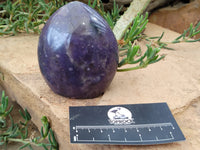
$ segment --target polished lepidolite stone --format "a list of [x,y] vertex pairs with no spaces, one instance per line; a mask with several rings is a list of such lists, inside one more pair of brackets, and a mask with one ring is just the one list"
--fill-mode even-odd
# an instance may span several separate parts
[[106,21],[94,10],[87,5],[76,1],[75,2],[71,2],[57,10],[49,19],[45,25],[39,38],[38,53],[39,66],[42,74],[49,87],[56,93],[66,97],[83,99],[88,98],[94,98],[103,94],[115,75],[118,63],[118,49],[117,42],[112,31]]

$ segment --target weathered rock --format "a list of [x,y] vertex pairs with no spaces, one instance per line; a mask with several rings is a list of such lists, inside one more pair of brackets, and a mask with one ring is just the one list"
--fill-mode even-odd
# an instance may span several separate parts
[[[161,26],[175,31],[181,33],[191,25],[189,24],[193,23],[195,26],[199,21],[199,15],[197,14],[200,14],[200,0],[196,0],[186,4],[179,4],[172,7],[168,7],[160,9],[151,14],[150,18],[149,19],[151,23],[157,24]],[[199,34],[196,38],[199,38],[200,36]]]
[[[107,150],[156,150],[168,150],[166,149],[174,150],[178,149],[185,150],[191,149],[198,150],[200,146],[200,129],[198,128],[199,124],[199,111],[190,107],[193,102],[198,101],[200,96],[200,67],[200,43],[184,44],[185,43],[170,46],[176,49],[175,51],[162,50],[161,53],[167,54],[165,59],[142,70],[138,70],[124,73],[117,73],[117,74],[108,90],[103,97],[99,97],[91,100],[77,100],[64,98],[53,93],[46,84],[40,73],[37,58],[37,54],[38,36],[32,35],[24,35],[22,34],[15,37],[3,38],[0,39],[0,71],[4,76],[4,80],[0,77],[0,84],[3,85],[11,97],[19,103],[22,107],[27,108],[31,115],[34,123],[39,127],[41,126],[40,118],[45,115],[49,118],[52,127],[56,134],[61,150],[69,149],[72,150],[92,150],[96,149]],[[148,103],[152,103],[153,102],[167,102],[176,118],[179,125],[186,137],[186,141],[171,144],[148,146],[126,146],[104,145],[70,144],[69,135],[69,106],[78,106],[123,104]],[[151,24],[149,24],[146,31],[147,35],[158,36],[165,30],[166,38],[162,40],[171,40],[178,36],[178,34]],[[186,111],[188,107],[190,110]],[[199,105],[195,107],[199,108]]]
[[148,6],[147,11],[150,12],[153,10],[155,10],[155,9],[163,7],[169,5],[169,3],[173,1],[174,0],[151,0],[150,4]]

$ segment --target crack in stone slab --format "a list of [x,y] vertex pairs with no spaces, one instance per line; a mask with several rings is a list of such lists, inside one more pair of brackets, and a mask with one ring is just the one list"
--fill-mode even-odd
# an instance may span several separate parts
[[172,112],[174,115],[179,115],[183,113],[193,105],[193,104],[198,103],[199,100],[200,102],[200,96],[192,100],[187,103],[182,107],[174,109]]

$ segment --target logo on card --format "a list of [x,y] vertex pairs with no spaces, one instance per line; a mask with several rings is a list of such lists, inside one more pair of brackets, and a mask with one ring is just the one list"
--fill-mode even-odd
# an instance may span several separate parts
[[114,107],[110,109],[109,109],[107,113],[108,118],[110,119],[108,120],[110,124],[118,125],[129,124],[135,123],[134,120],[134,118],[132,118],[132,114],[131,111],[126,108],[122,107]]

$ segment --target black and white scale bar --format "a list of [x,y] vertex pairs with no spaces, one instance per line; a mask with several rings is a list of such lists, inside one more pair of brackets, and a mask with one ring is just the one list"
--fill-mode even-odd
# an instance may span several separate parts
[[[155,103],[153,104],[147,104],[127,105],[97,106],[75,107],[70,107],[70,133],[71,143],[79,143],[102,144],[130,145],[144,145],[157,144],[168,143],[178,141],[185,140],[185,138],[172,115],[166,103]],[[122,107],[127,109],[131,111],[133,120],[135,120],[130,124],[110,124],[108,116],[108,111],[114,107]]]
[[[74,127],[74,131],[75,129],[77,134],[76,134],[73,139],[75,142],[86,143],[86,142],[91,143],[111,143],[109,142],[118,143],[139,143],[160,142],[167,142],[175,140],[172,132],[169,132],[169,135],[162,138],[162,139],[157,136],[154,137],[154,139],[143,139],[142,133],[140,133],[140,129],[144,129],[144,128],[148,129],[149,132],[152,132],[153,129],[151,128],[160,128],[161,131],[163,131],[163,127],[169,127],[174,130],[175,129],[171,123],[158,123],[154,124],[149,124],[131,125],[105,126],[78,126]],[[86,138],[80,139],[79,138],[79,132],[83,132],[83,130],[87,130],[87,132],[91,134],[92,130],[100,130],[98,131],[102,133],[105,132],[103,131],[108,132],[108,130],[112,130],[113,133],[115,133],[115,131],[120,129],[124,130],[124,133],[128,133],[127,129],[135,129],[135,131],[133,130],[129,130],[129,135],[131,131],[133,134],[138,134],[138,138],[134,140],[129,139],[128,141],[125,135],[124,137],[119,140],[111,139],[112,134],[111,136],[109,133],[107,139],[103,140],[98,139],[98,136],[96,139],[93,137],[89,139],[84,139]],[[137,133],[133,133],[135,132],[137,132]]]
[[110,135],[108,135],[108,139],[102,140],[92,138],[92,140],[88,140],[82,139],[84,140],[78,139],[78,135],[74,136],[74,140],[75,142],[86,143],[105,143],[109,142],[110,143],[112,142],[113,144],[116,143],[120,144],[121,143],[129,145],[126,143],[134,143],[136,146],[137,142],[138,144],[143,143],[159,142],[169,141],[174,140],[173,134],[172,136],[171,134],[171,138],[162,139],[158,139],[158,137],[155,137],[155,139],[149,140],[143,140],[141,134],[139,134],[139,140],[133,140],[127,141],[127,140],[125,137],[124,140],[112,140],[110,137]]
[[156,123],[154,124],[140,124],[134,125],[136,124],[128,125],[114,125],[106,126],[108,125],[100,126],[77,126],[74,128],[72,128],[77,130],[80,129],[111,129],[118,128],[116,129],[124,128],[122,129],[137,128],[135,129],[142,128],[147,128],[156,127],[160,127],[171,126],[173,130],[174,128],[172,124],[173,123]]

